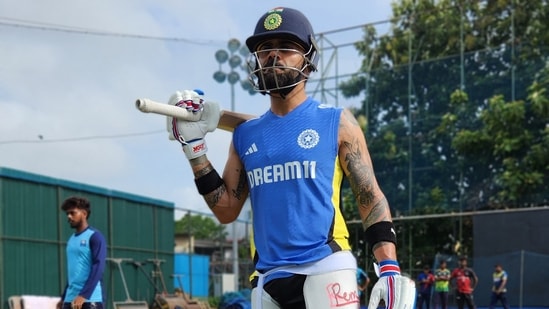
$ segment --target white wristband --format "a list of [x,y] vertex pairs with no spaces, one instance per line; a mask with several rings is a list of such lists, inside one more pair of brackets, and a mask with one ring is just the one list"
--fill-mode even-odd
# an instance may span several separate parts
[[183,150],[185,154],[189,160],[196,158],[207,153],[207,146],[205,141],[204,139],[200,139],[190,142],[183,146]]

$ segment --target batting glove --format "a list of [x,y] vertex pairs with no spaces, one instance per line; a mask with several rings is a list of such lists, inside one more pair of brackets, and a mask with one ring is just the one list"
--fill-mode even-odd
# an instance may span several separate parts
[[391,260],[380,261],[379,266],[374,264],[376,274],[380,277],[374,286],[371,293],[368,308],[377,308],[381,300],[385,301],[386,309],[415,309],[416,289],[414,281],[407,277],[401,276],[398,262]]
[[168,117],[168,124],[171,125],[170,139],[174,139],[180,142],[188,159],[193,159],[205,154],[207,151],[207,146],[204,137],[208,132],[213,132],[217,127],[220,116],[220,108],[217,103],[209,102],[204,102],[203,97],[203,92],[200,90],[186,90],[177,92],[170,97],[169,104],[183,108],[192,113],[192,121]]

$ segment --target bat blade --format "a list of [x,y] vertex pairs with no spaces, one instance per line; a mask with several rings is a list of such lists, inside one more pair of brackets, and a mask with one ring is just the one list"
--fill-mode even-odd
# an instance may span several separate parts
[[[147,113],[153,113],[176,118],[189,121],[198,121],[200,117],[200,114],[189,111],[183,108],[163,103],[161,103],[148,99],[137,99],[135,103],[136,108],[142,112]],[[249,119],[256,118],[256,116],[249,114],[241,113],[225,110],[221,110],[220,115],[220,119],[217,127],[220,129],[231,132],[239,125]],[[171,128],[167,129],[171,131]]]
[[218,128],[227,131],[233,132],[236,127],[247,120],[254,118],[258,118],[256,116],[248,114],[235,112],[226,110],[221,110],[221,114],[220,119],[218,124]]

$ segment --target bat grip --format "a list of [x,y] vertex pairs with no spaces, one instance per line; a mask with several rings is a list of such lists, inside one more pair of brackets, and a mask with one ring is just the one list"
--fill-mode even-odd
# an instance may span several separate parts
[[167,116],[189,121],[196,121],[200,120],[200,113],[194,113],[183,108],[163,103],[156,102],[152,100],[144,98],[145,99],[137,99],[135,103],[136,108],[142,112],[147,113],[154,113]]

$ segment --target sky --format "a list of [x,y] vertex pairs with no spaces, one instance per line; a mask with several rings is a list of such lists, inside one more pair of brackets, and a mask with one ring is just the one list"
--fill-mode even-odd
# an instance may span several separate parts
[[[300,10],[308,17],[316,33],[322,33],[387,20],[391,15],[390,0],[299,1],[207,0],[194,1],[176,0],[0,0],[0,166],[174,203],[176,220],[189,210],[204,213],[211,213],[194,185],[192,172],[178,142],[169,140],[164,116],[142,113],[135,108],[136,99],[145,97],[166,103],[174,91],[199,88],[205,91],[205,100],[218,102],[222,109],[231,109],[231,86],[227,83],[216,83],[212,74],[219,70],[229,72],[228,64],[220,65],[214,58],[216,50],[225,49],[230,38],[238,38],[242,43],[251,35],[260,16],[271,8],[285,6]],[[208,156],[221,175],[223,170],[231,137],[230,133],[218,130],[206,136]],[[253,114],[264,113],[269,107],[269,98],[259,94],[251,95],[236,85],[233,105],[236,111]],[[337,74],[357,71],[363,59],[351,53],[348,57],[343,51],[338,57]],[[362,34],[360,30],[339,32],[331,42],[338,44],[360,40]],[[334,105],[352,106],[355,102],[332,97]],[[335,70],[325,60],[324,71]],[[320,92],[313,92],[312,96],[320,100]],[[241,79],[245,79],[245,73],[241,72]]]

